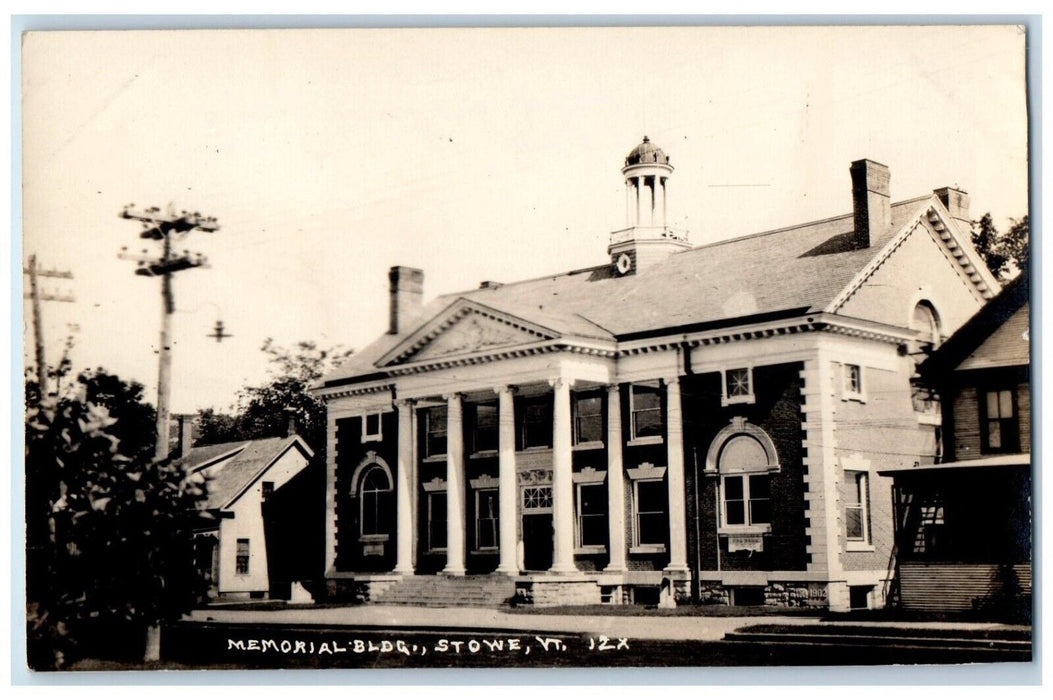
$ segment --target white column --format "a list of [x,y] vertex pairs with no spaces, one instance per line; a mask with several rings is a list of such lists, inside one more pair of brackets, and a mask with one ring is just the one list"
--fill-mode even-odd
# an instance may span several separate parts
[[682,411],[679,378],[673,377],[665,380],[667,395],[666,439],[667,445],[669,504],[670,561],[667,570],[684,572],[688,570],[686,559],[687,541],[686,520]]
[[625,183],[626,193],[626,227],[630,229],[633,225],[632,214],[632,199],[633,187],[630,180],[626,179]]
[[669,208],[666,204],[669,200],[669,178],[663,178],[661,185],[661,225],[665,226],[669,226],[669,219],[667,218],[669,213]]
[[499,543],[500,558],[496,572],[514,575],[519,573],[517,558],[517,496],[518,490],[515,453],[514,387],[505,386],[494,389],[499,399],[498,416],[499,438]]
[[644,179],[642,176],[638,176],[635,180],[636,184],[636,209],[635,226],[643,226],[643,201]]
[[622,458],[621,394],[619,384],[608,385],[607,403],[608,415],[607,445],[608,463],[607,477],[608,487],[609,550],[610,554],[607,571],[618,572],[626,572],[625,505],[625,481]]
[[574,541],[574,492],[572,472],[572,464],[570,382],[560,377],[550,381],[554,389],[553,434],[553,507],[554,549],[553,564],[550,571],[554,573],[571,573],[576,571],[573,555]]
[[413,402],[405,399],[396,402],[398,413],[398,431],[396,487],[396,507],[397,517],[396,540],[396,559],[395,572],[411,576],[414,570],[413,557],[413,540],[416,534],[416,519],[413,507],[413,472],[415,467],[413,457],[414,432],[413,427]]
[[460,576],[465,574],[465,544],[464,459],[462,405],[462,394],[452,394],[445,397],[448,403],[447,436],[447,563],[443,573]]

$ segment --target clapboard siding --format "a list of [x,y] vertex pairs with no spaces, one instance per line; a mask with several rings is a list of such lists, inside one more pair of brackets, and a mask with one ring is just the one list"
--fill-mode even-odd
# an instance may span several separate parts
[[[974,602],[994,598],[1000,594],[1002,587],[998,564],[964,564],[944,563],[936,564],[906,563],[899,566],[902,605],[904,609],[929,610],[971,610],[975,608]],[[1023,595],[1031,595],[1031,564],[1018,564],[1013,566]]]

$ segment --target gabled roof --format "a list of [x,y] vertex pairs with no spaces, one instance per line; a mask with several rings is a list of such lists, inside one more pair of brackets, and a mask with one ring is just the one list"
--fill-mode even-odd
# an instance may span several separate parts
[[931,226],[927,218],[951,220],[937,198],[931,195],[892,204],[890,229],[874,237],[869,248],[856,249],[852,214],[709,244],[673,254],[638,273],[620,278],[609,264],[518,282],[443,295],[422,309],[422,323],[400,335],[385,334],[349,359],[347,363],[324,378],[323,385],[337,385],[352,377],[358,381],[385,376],[383,366],[404,355],[408,340],[459,303],[473,303],[567,338],[619,340],[671,332],[701,323],[733,325],[737,319],[818,312],[829,309],[851,284],[865,278],[867,266],[890,251],[885,248],[919,221]]
[[1029,320],[1029,297],[1030,291],[1029,274],[1023,273],[1004,287],[1001,293],[982,308],[960,328],[939,348],[919,366],[919,371],[935,381],[955,370],[977,369],[989,367],[1027,365],[1030,361]]
[[219,444],[192,448],[189,455],[177,461],[192,472],[203,472],[209,477],[206,509],[228,509],[257,480],[290,449],[297,448],[309,459],[314,453],[298,435],[289,437],[269,438]]

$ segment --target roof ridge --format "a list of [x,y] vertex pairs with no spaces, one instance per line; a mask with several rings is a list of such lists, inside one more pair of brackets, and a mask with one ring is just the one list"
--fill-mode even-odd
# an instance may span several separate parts
[[[852,218],[855,213],[850,213],[800,223],[788,226],[753,233],[700,245],[681,252],[686,253],[698,250],[707,249],[720,245],[737,242],[763,236],[829,223],[842,219]],[[890,207],[902,206],[931,198],[934,195],[929,194],[891,203]]]

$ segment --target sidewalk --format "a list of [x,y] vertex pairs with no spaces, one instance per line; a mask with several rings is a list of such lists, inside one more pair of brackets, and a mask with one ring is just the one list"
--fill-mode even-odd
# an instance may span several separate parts
[[631,639],[719,641],[729,632],[750,625],[809,625],[961,630],[1006,629],[1006,625],[994,623],[946,622],[895,622],[823,621],[817,616],[671,617],[649,617],[519,614],[484,608],[435,608],[364,605],[339,608],[308,608],[273,610],[196,610],[188,616],[191,621],[253,624],[314,625],[338,627],[445,628],[491,629],[561,633],[577,633]]

